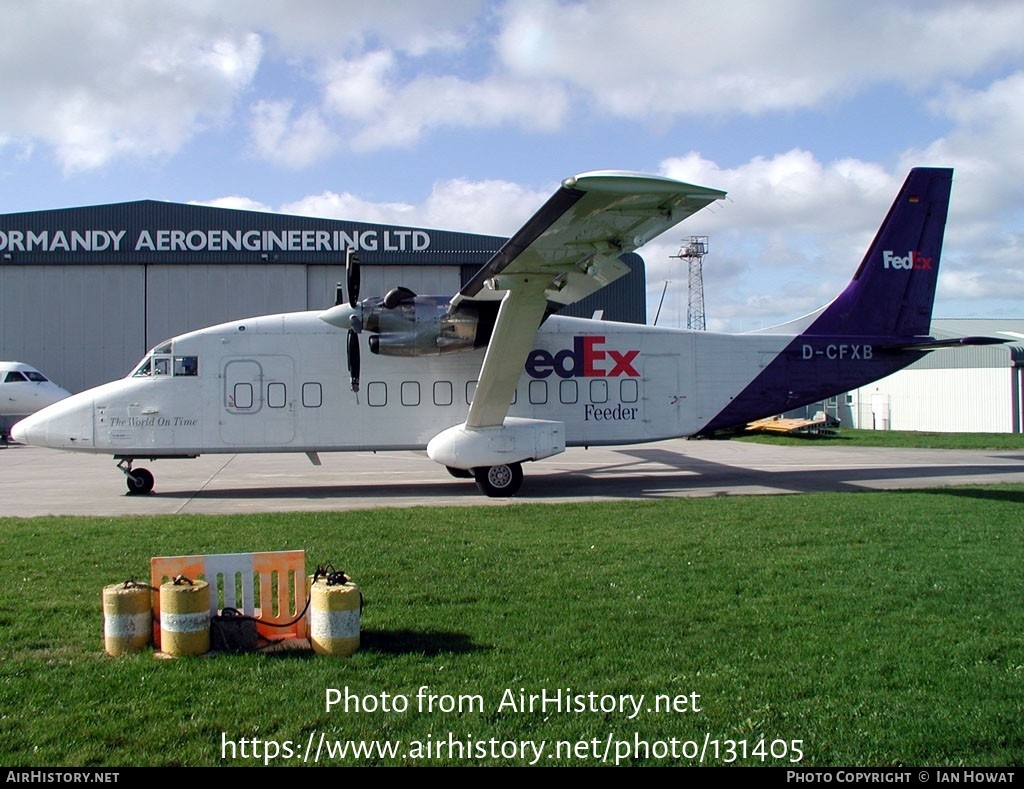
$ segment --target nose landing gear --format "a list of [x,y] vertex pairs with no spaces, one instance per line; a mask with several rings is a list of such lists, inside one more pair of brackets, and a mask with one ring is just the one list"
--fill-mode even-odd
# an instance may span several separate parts
[[142,468],[132,469],[133,458],[121,458],[116,466],[125,474],[128,492],[129,495],[139,495],[151,493],[155,481],[154,476],[148,469]]

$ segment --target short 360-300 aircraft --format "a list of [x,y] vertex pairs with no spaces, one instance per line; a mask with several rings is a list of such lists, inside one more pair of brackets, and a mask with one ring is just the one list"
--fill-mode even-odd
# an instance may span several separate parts
[[[132,493],[149,493],[155,480],[136,460],[195,457],[202,453],[305,452],[318,465],[320,452],[355,450],[422,450],[456,476],[474,477],[480,489],[489,496],[512,496],[522,484],[522,463],[562,453],[567,446],[614,445],[709,434],[800,407],[863,385],[905,367],[926,351],[957,342],[986,342],[982,337],[938,342],[928,335],[952,179],[951,169],[920,168],[912,170],[849,285],[831,303],[810,315],[771,329],[742,334],[702,332],[558,316],[555,312],[617,279],[629,270],[619,259],[726,193],[661,177],[614,171],[591,172],[570,178],[455,296],[419,296],[404,288],[360,301],[358,262],[347,257],[348,301],[323,310],[241,319],[178,336],[155,347],[127,377],[67,398],[16,424],[14,439],[31,445],[114,455]],[[364,334],[373,360],[360,369]]]

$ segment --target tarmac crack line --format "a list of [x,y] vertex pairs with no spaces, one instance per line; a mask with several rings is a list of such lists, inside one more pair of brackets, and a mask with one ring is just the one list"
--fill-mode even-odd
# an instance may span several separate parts
[[196,490],[175,510],[175,514],[181,514],[183,510],[191,504],[237,457],[237,453],[228,457],[228,459],[217,469],[213,473],[209,475],[205,482]]

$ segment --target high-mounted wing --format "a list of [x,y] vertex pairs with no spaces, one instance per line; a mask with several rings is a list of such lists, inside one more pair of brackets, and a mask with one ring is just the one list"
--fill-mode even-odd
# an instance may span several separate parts
[[627,273],[629,269],[618,257],[633,251],[703,207],[725,196],[724,192],[657,176],[617,171],[595,171],[566,179],[559,190],[481,269],[451,301],[452,310],[465,301],[502,300],[465,426],[471,429],[502,425],[517,383],[543,316],[585,297]]

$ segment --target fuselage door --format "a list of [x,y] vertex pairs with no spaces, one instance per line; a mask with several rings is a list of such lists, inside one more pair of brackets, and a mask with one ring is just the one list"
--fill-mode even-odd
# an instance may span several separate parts
[[294,363],[290,356],[279,354],[248,358],[232,357],[224,361],[222,372],[220,435],[226,445],[248,447],[287,445],[295,439],[295,404]]

